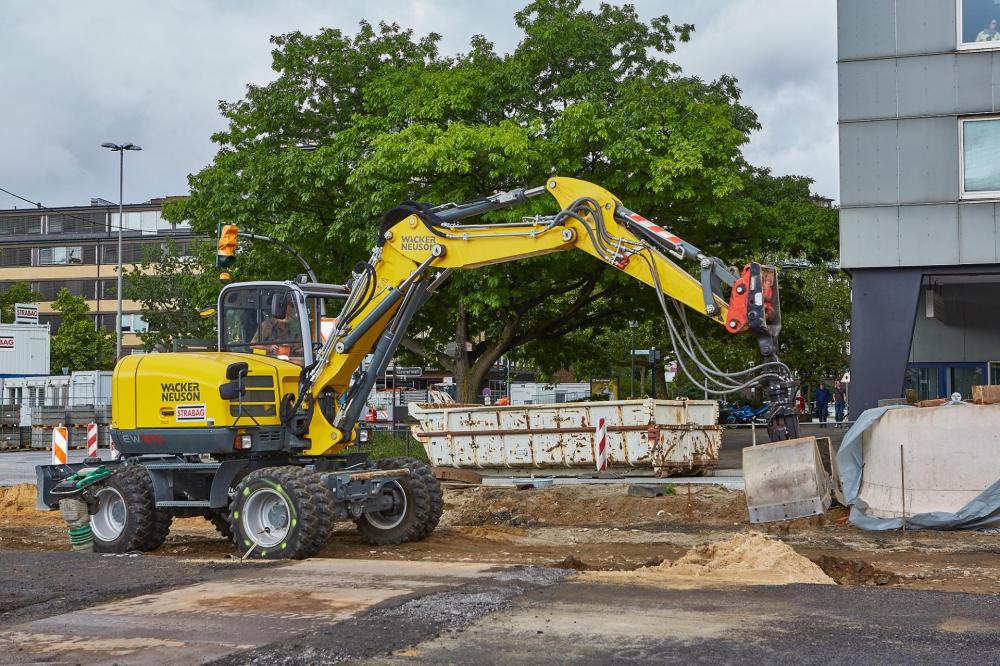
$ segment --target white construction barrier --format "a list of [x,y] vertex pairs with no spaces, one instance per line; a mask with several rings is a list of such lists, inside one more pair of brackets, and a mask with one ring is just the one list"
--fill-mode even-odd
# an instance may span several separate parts
[[843,440],[837,457],[847,502],[852,505],[851,522],[865,529],[897,529],[903,526],[916,529],[948,529],[981,527],[1000,523],[1000,412],[1000,405],[973,405],[965,403],[953,403],[935,407],[882,407],[864,412]]

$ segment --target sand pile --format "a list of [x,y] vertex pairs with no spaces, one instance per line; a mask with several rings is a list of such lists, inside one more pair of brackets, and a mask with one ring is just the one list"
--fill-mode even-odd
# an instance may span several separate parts
[[583,579],[596,582],[634,583],[680,587],[717,583],[752,585],[803,583],[820,584],[836,584],[818,565],[797,553],[789,545],[758,532],[751,532],[734,536],[729,540],[695,547],[676,561],[626,572],[585,572],[580,575]]
[[0,487],[0,515],[4,515],[30,513],[37,513],[35,508],[36,494],[36,489],[34,484],[20,484],[14,486],[4,487]]

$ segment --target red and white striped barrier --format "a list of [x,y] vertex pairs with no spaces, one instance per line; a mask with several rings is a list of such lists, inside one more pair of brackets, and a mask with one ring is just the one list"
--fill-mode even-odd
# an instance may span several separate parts
[[98,425],[95,423],[87,423],[87,458],[98,458]]
[[597,449],[596,462],[596,467],[598,472],[604,472],[607,468],[607,437],[606,420],[602,417],[598,419],[595,436],[595,440]]
[[68,429],[62,425],[52,428],[52,465],[63,465],[67,464],[68,456]]

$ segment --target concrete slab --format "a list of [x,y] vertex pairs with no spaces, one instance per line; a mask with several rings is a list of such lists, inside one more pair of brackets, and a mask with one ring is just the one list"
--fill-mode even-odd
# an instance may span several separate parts
[[317,559],[270,568],[266,571],[252,569],[226,580],[210,581],[98,605],[13,626],[0,636],[12,649],[4,655],[4,663],[32,663],[44,661],[97,664],[193,664],[217,659],[232,653],[271,644],[319,626],[336,624],[389,600],[427,590],[459,586],[499,570],[492,564]]

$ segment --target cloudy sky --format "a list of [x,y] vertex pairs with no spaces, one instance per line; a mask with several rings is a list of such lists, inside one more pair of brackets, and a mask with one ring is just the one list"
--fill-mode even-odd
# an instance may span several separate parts
[[[422,34],[433,31],[443,34],[443,51],[463,51],[473,33],[485,34],[502,51],[513,49],[520,37],[511,16],[526,0],[239,0],[162,0],[153,4],[123,0],[0,0],[5,19],[0,24],[0,75],[8,100],[0,106],[0,187],[50,206],[86,204],[93,195],[117,201],[117,158],[98,146],[105,141],[138,143],[144,152],[127,154],[125,200],[135,201],[187,192],[186,176],[209,163],[215,151],[209,135],[222,127],[217,101],[242,98],[246,84],[271,80],[269,36],[295,30],[314,32],[325,26],[353,32],[359,19],[395,21]],[[666,14],[675,22],[694,22],[697,30],[691,42],[680,47],[675,59],[689,72],[710,80],[725,72],[738,77],[746,102],[757,111],[764,126],[745,151],[751,161],[779,173],[803,174],[815,179],[814,191],[837,199],[835,0],[634,0],[643,19]],[[0,209],[23,204],[0,192]]]

